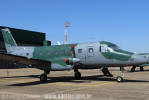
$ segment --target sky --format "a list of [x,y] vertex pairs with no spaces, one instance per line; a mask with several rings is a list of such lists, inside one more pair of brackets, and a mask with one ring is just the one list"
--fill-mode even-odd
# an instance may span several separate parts
[[149,52],[149,0],[0,0],[0,26],[4,26],[22,29],[46,33],[46,39],[52,41],[52,44],[56,44],[57,41],[64,42],[64,25],[65,21],[69,21],[71,23],[71,27],[68,28],[68,43],[72,43],[104,41],[108,41],[116,44],[122,48],[122,49],[134,52],[140,53]]

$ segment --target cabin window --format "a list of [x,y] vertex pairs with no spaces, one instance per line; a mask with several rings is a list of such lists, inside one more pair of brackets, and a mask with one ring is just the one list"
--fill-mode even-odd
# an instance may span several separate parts
[[94,49],[92,48],[88,48],[88,52],[91,53],[95,52],[94,51]]
[[82,53],[82,49],[78,49],[78,53]]
[[26,53],[26,56],[29,56],[29,53]]

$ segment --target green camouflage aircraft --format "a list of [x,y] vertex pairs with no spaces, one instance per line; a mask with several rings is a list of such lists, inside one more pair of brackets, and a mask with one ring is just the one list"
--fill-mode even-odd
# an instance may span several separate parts
[[147,59],[148,59],[148,63],[147,64],[143,64],[138,66],[134,66],[131,68],[131,72],[135,72],[136,71],[136,67],[140,67],[140,71],[144,71],[144,66],[149,66],[149,53],[141,53],[137,54],[140,55]]
[[61,71],[74,69],[74,75],[76,79],[80,79],[81,78],[81,74],[78,69],[99,69],[101,68],[104,74],[109,76],[111,75],[108,70],[107,68],[110,67],[121,67],[122,75],[117,77],[117,82],[122,82],[124,77],[124,67],[127,66],[135,66],[143,64],[145,64],[148,60],[141,56],[131,52],[125,51],[121,49],[116,45],[112,43],[104,41],[99,42],[85,43],[67,44],[61,45],[45,46],[37,47],[17,46],[17,45],[9,29],[1,29],[3,37],[7,52],[6,54],[2,53],[0,53],[0,59],[6,60],[9,61],[13,61],[13,62],[25,64],[31,67],[37,68],[42,70],[45,72],[41,75],[40,76],[40,81],[44,83],[47,79],[47,74],[49,74],[51,70],[52,71]]

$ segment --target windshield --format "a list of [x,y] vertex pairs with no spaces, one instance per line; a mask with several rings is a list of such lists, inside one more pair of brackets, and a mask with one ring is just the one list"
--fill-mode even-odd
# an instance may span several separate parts
[[116,46],[107,46],[114,50],[120,50],[120,47]]
[[105,45],[106,46],[100,46],[99,50],[101,51],[99,52],[113,52],[113,49]]

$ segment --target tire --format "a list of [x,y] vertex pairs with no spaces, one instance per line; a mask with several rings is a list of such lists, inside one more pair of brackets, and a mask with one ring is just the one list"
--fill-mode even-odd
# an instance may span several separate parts
[[42,74],[40,77],[40,82],[46,82],[47,80],[47,75],[46,74]]
[[120,76],[117,77],[117,82],[123,82],[123,78]]
[[75,72],[75,79],[81,79],[81,73],[79,72]]

